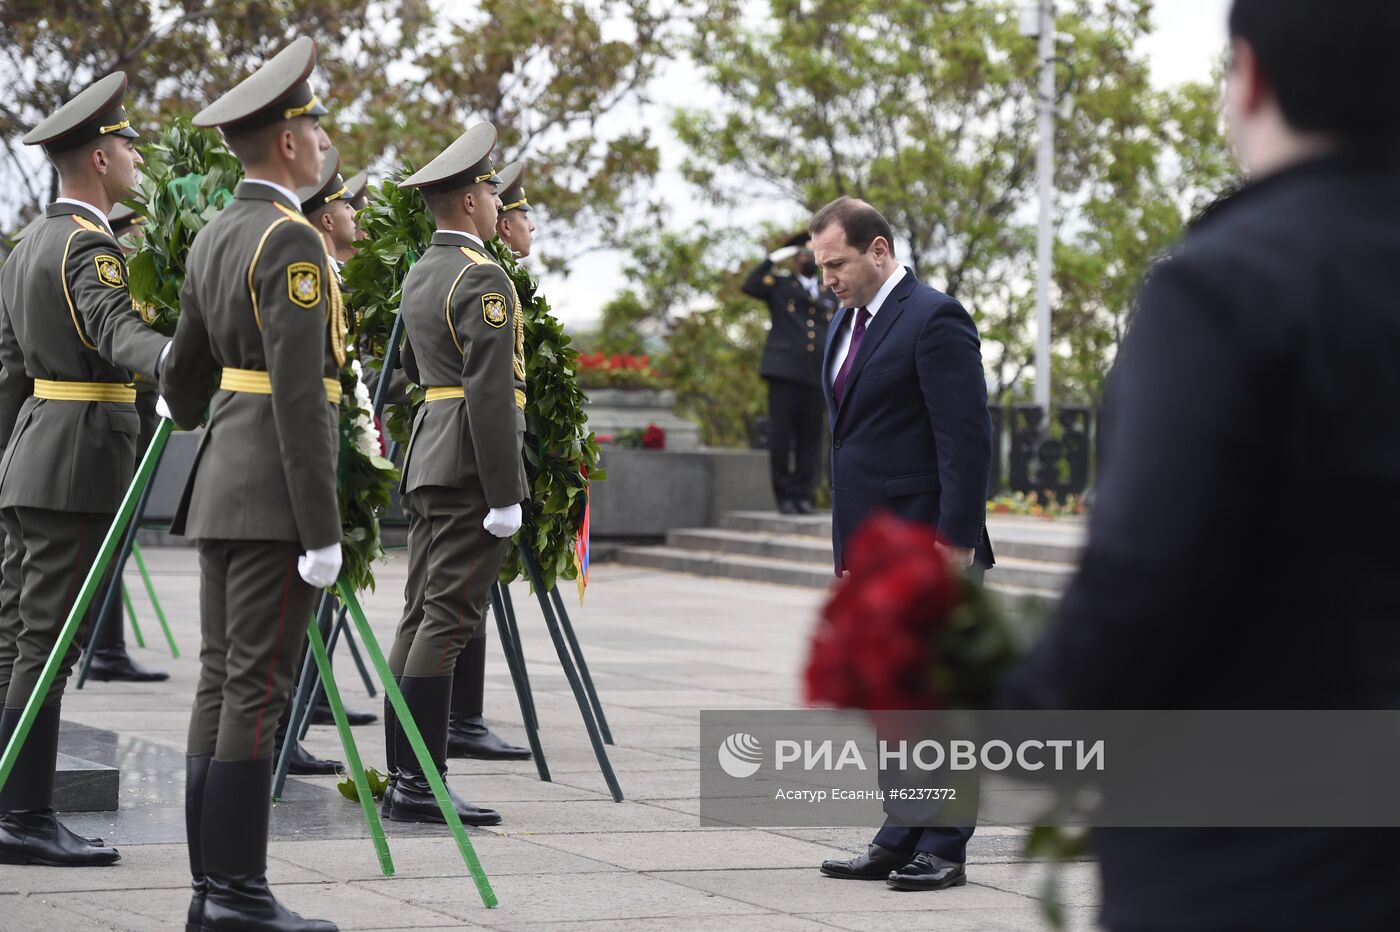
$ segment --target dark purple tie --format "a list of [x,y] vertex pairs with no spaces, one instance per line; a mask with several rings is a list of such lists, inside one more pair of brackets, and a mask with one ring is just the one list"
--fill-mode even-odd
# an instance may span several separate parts
[[849,349],[833,383],[833,395],[837,408],[841,406],[844,396],[847,381],[857,354],[866,331],[867,323],[871,316],[866,308],[862,307],[858,309],[857,315],[850,342]]

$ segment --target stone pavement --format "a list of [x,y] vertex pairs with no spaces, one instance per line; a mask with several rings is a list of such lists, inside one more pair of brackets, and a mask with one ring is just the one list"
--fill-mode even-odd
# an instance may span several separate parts
[[[269,877],[282,899],[302,914],[333,919],[344,929],[685,930],[1022,930],[1039,928],[1039,868],[1021,857],[1022,834],[1014,829],[983,826],[971,842],[968,886],[938,893],[896,893],[882,884],[827,880],[815,870],[822,858],[862,848],[872,833],[864,829],[743,830],[699,827],[699,709],[797,708],[806,638],[823,595],[813,591],[606,565],[596,568],[582,609],[568,584],[563,589],[618,745],[609,750],[627,801],[611,802],[538,611],[524,586],[513,587],[553,784],[539,782],[532,764],[451,761],[450,781],[467,798],[502,810],[504,825],[471,833],[501,903],[485,910],[448,834],[439,827],[386,824],[397,873],[382,877],[359,808],[338,796],[332,778],[294,778],[274,812]],[[100,834],[121,848],[124,859],[112,868],[87,870],[0,866],[0,930],[179,929],[189,897],[182,802],[184,732],[197,670],[197,565],[192,549],[152,549],[145,553],[183,655],[170,659],[138,582],[130,586],[149,647],[132,651],[143,662],[171,671],[170,682],[150,685],[94,683],[64,699],[65,746],[122,768],[121,811],[68,815],[66,822],[81,834]],[[492,630],[486,700],[487,718],[508,737],[524,744],[521,716]],[[400,612],[405,560],[397,553],[385,563],[365,606],[382,644],[387,643]],[[1060,882],[1074,928],[1092,928],[1098,887],[1092,863],[1065,868]],[[377,710],[344,650],[337,652],[337,677],[351,707]],[[355,730],[365,764],[384,770],[381,725]],[[341,756],[334,728],[313,726],[306,744],[322,756]]]

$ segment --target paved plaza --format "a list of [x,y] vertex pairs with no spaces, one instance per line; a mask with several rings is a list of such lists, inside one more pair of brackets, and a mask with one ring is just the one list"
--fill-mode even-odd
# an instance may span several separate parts
[[[397,873],[382,877],[359,807],[338,795],[334,778],[293,778],[273,814],[269,877],[283,902],[306,915],[333,919],[343,929],[641,930],[747,932],[794,930],[1023,930],[1039,928],[1040,869],[1022,858],[1022,832],[984,825],[969,845],[969,885],[938,893],[897,893],[880,884],[830,880],[816,871],[821,859],[863,847],[872,829],[742,830],[699,826],[699,710],[800,708],[800,674],[807,636],[823,596],[821,591],[689,576],[608,564],[595,567],[586,602],[580,609],[571,584],[562,586],[616,740],[610,754],[627,801],[611,802],[544,624],[524,585],[513,587],[552,783],[542,783],[530,762],[451,761],[450,783],[469,800],[502,810],[503,825],[471,831],[474,844],[500,900],[499,908],[486,910],[445,828],[385,823]],[[189,894],[183,823],[184,732],[197,673],[197,565],[193,549],[151,549],[145,553],[182,654],[173,661],[159,642],[155,620],[134,575],[128,580],[149,647],[132,655],[172,674],[169,682],[151,685],[92,683],[64,698],[64,749],[122,768],[121,811],[66,815],[65,822],[82,834],[101,835],[122,849],[122,862],[105,870],[0,866],[0,930],[181,929]],[[486,692],[487,719],[508,738],[524,744],[520,712],[493,631]],[[381,643],[387,644],[399,616],[406,560],[397,552],[380,568],[378,590],[364,601]],[[1060,881],[1073,928],[1092,928],[1098,889],[1092,863],[1065,867]],[[380,711],[380,699],[369,699],[345,650],[337,653],[337,675],[350,707]],[[355,729],[365,764],[384,770],[382,724]],[[314,753],[343,758],[334,728],[316,726],[305,743]]]

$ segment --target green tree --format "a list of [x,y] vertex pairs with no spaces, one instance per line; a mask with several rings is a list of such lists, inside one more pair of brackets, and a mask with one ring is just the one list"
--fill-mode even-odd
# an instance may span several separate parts
[[[674,125],[687,150],[686,177],[720,202],[752,197],[756,186],[809,212],[841,193],[864,197],[887,213],[905,250],[902,256],[925,280],[959,298],[978,318],[994,394],[1005,400],[1027,394],[1032,342],[1037,59],[1035,41],[1019,36],[1015,3],[1006,0],[769,0],[767,16],[757,16],[740,0],[703,0],[690,51],[724,101],[718,108],[680,110]],[[1185,218],[1229,181],[1228,159],[1211,88],[1200,84],[1162,93],[1153,89],[1137,40],[1150,29],[1150,0],[1080,0],[1059,4],[1059,80],[1071,92],[1074,112],[1057,127],[1055,312],[1057,400],[1095,400],[1117,345],[1133,291],[1148,262],[1180,234]]]

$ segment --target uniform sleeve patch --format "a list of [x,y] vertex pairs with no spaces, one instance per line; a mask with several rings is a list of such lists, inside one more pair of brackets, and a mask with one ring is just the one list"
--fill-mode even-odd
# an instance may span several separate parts
[[317,306],[321,300],[321,269],[318,264],[307,262],[290,263],[287,268],[288,290],[290,300],[298,306],[307,309]]
[[506,324],[508,317],[506,300],[503,294],[493,293],[487,293],[482,295],[482,307],[484,321],[493,328],[501,328]]
[[94,259],[99,281],[104,285],[113,288],[122,288],[125,284],[121,262],[113,255],[98,255]]

